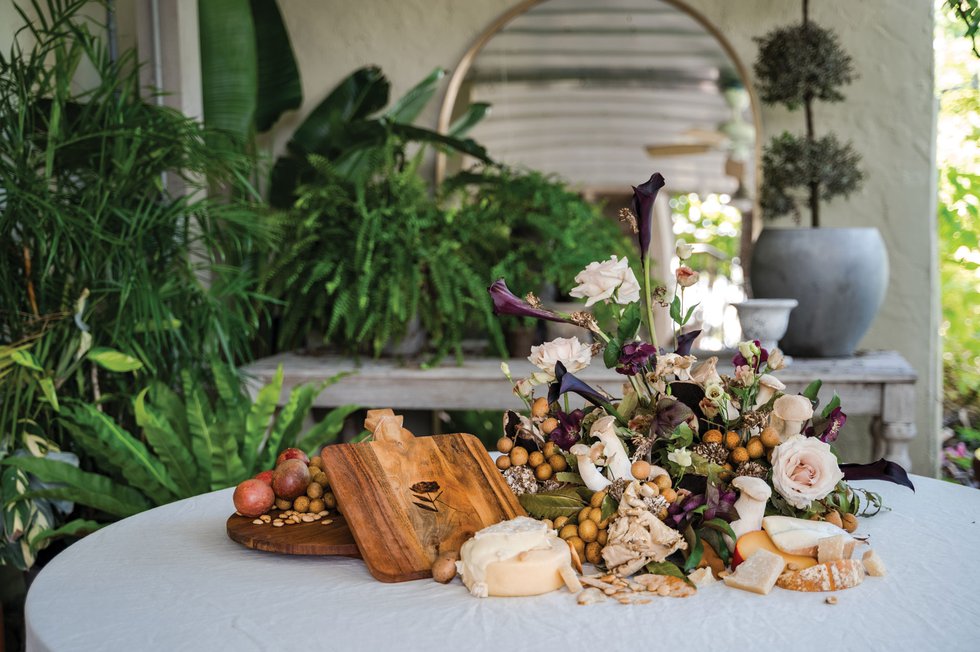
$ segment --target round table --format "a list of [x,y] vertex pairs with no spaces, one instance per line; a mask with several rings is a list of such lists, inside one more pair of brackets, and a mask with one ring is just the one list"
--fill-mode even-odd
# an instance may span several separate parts
[[472,598],[457,579],[448,586],[425,580],[386,585],[373,579],[360,560],[340,557],[320,558],[288,556],[246,549],[225,537],[225,520],[233,510],[230,489],[170,504],[115,523],[74,544],[51,561],[32,584],[26,603],[27,650],[142,650],[419,650],[427,652],[446,650],[662,650],[753,649],[769,650],[980,650],[980,525],[980,491],[921,477],[915,477],[917,491],[879,482],[856,483],[882,493],[890,510],[860,523],[890,570],[886,577],[867,577],[861,586],[836,593],[838,604],[826,604],[827,593],[799,593],[775,588],[767,597],[712,584],[688,599],[660,598],[644,605],[622,605],[613,601],[581,607],[565,589],[534,598]]

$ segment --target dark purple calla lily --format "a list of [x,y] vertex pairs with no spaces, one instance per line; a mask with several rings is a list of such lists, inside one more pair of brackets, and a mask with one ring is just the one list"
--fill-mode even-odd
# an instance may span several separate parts
[[567,451],[581,439],[580,434],[581,424],[585,415],[582,409],[577,409],[567,413],[557,410],[556,415],[559,425],[549,434],[549,439],[562,449]]
[[686,421],[693,415],[693,411],[686,405],[680,401],[667,398],[659,400],[656,406],[656,413],[654,417],[654,421],[651,429],[660,437],[665,437],[671,434],[675,428]]
[[513,294],[507,287],[504,279],[498,279],[487,289],[493,302],[493,312],[497,315],[510,315],[524,317],[538,318],[561,323],[574,323],[570,320],[565,318],[553,312],[532,306],[522,299]]
[[679,335],[677,339],[677,346],[675,350],[676,354],[683,356],[689,355],[695,339],[699,336],[702,331],[700,329]]
[[848,481],[857,480],[882,480],[905,486],[915,491],[914,486],[907,473],[900,465],[885,459],[880,459],[876,462],[867,464],[840,464],[839,466],[844,475],[844,479]]
[[564,365],[559,360],[555,367],[555,382],[549,386],[548,403],[556,403],[561,396],[569,392],[577,394],[597,406],[608,408],[611,400],[582,381],[567,371]]
[[664,177],[659,173],[654,173],[647,182],[633,188],[634,193],[632,203],[632,209],[637,219],[638,225],[638,235],[641,258],[645,256],[649,247],[652,234],[652,218],[653,206],[660,189],[665,185]]
[[623,345],[618,361],[616,371],[621,374],[632,376],[642,372],[647,365],[652,363],[655,364],[656,356],[656,348],[652,345],[646,343],[636,342],[631,342]]

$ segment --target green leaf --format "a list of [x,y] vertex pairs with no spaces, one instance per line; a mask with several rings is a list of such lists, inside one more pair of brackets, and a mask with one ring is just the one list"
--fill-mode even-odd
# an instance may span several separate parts
[[695,569],[701,561],[704,553],[704,547],[700,537],[695,533],[695,543],[687,557],[683,569],[685,572],[689,572]]
[[710,528],[719,531],[719,532],[728,536],[734,541],[738,538],[735,534],[729,523],[720,518],[716,517],[707,522],[703,523],[703,527]]
[[805,388],[801,395],[809,399],[812,403],[816,403],[818,400],[818,395],[822,385],[822,380],[814,380]]
[[569,471],[555,473],[555,477],[558,482],[580,485],[584,485],[584,482],[578,473]]
[[680,295],[675,295],[670,305],[669,310],[669,314],[672,320],[676,323],[681,324],[681,316],[680,312],[681,308]]
[[618,509],[619,504],[617,501],[607,494],[603,499],[601,506],[601,521],[604,521],[613,515]]
[[311,456],[326,444],[333,443],[341,432],[347,417],[358,410],[360,406],[349,404],[333,409],[327,416],[308,431],[296,445],[296,446]]
[[63,409],[61,423],[72,433],[74,441],[103,467],[118,470],[131,486],[138,487],[158,504],[169,502],[179,494],[179,490],[163,464],[151,454],[144,444],[122,428],[110,417],[88,403],[74,401]]
[[366,119],[370,115],[381,110],[389,101],[390,83],[378,67],[370,66],[359,69],[352,73],[333,89],[323,101],[313,109],[294,134],[289,143],[290,149],[304,153],[317,153],[330,157],[341,144],[342,132],[348,124],[354,121]]
[[58,528],[42,530],[31,539],[31,545],[36,546],[54,539],[65,537],[77,537],[86,535],[98,530],[107,525],[89,520],[75,519]]
[[246,478],[249,474],[240,457],[238,446],[238,437],[230,431],[230,423],[218,421],[210,430],[212,445],[211,472],[211,489],[215,490],[234,485]]
[[[115,516],[124,517],[144,511],[152,506],[145,496],[131,487],[117,483],[105,476],[81,470],[68,463],[44,458],[13,456],[4,459],[1,463],[34,475],[44,483],[62,483],[69,486],[62,488],[52,488],[61,492],[57,498],[75,502],[104,511]],[[36,492],[24,492],[35,497],[41,495]]]
[[552,520],[562,516],[571,517],[583,508],[587,503],[574,493],[570,494],[557,491],[531,494],[526,492],[517,498],[529,515],[540,519],[547,518]]
[[38,383],[41,388],[45,398],[55,411],[56,412],[60,412],[60,408],[54,384],[51,378],[47,377],[38,378]]
[[705,543],[711,547],[727,566],[732,559],[727,544],[724,540],[721,533],[717,530],[709,528],[700,528],[697,533]]
[[[246,425],[241,448],[241,459],[246,469],[253,469],[260,447],[268,432],[281,395],[284,371],[280,363],[271,382],[260,389],[255,400],[251,406],[246,418]],[[267,446],[267,453],[271,446]]]
[[827,405],[822,412],[822,417],[825,419],[829,418],[832,411],[837,408],[841,406],[841,401],[839,395],[835,392],[831,400]]
[[689,584],[693,586],[691,582],[679,567],[671,562],[666,561],[662,562],[650,562],[644,567],[650,574],[669,576],[682,579]]
[[687,311],[684,317],[683,321],[681,325],[684,325],[688,323],[692,315],[695,310],[700,304],[700,302],[690,307]]
[[258,93],[258,81],[255,25],[249,0],[210,0],[197,3],[200,49],[202,102],[205,123],[209,128],[221,130],[234,135],[243,143],[250,138],[255,118]]
[[628,305],[624,311],[619,323],[617,334],[617,339],[624,344],[633,340],[636,336],[641,323],[640,305],[638,301]]
[[21,366],[44,374],[45,370],[40,364],[32,353],[26,350],[12,350],[9,357],[16,363]]
[[100,366],[110,371],[117,372],[125,372],[138,370],[143,368],[143,363],[136,358],[116,350],[104,347],[96,347],[89,350],[86,357]]
[[196,494],[200,489],[198,470],[191,453],[180,435],[174,431],[171,425],[156,409],[146,404],[145,398],[150,388],[145,388],[135,397],[134,404],[136,422],[143,430],[143,434],[176,483],[180,491],[179,497],[188,497]]
[[212,474],[212,458],[214,454],[211,432],[210,411],[207,407],[206,398],[201,390],[193,383],[189,372],[183,371],[181,375],[185,400],[187,425],[190,441],[190,447],[194,455],[196,465],[199,470],[202,481],[207,483],[209,488]]
[[441,68],[436,68],[425,78],[392,104],[384,114],[393,121],[408,124],[412,123],[424,109],[436,92],[440,81],[445,76],[445,71]]
[[[257,100],[254,122],[258,132],[267,132],[286,111],[299,108],[302,102],[303,94],[299,70],[285,25],[276,0],[251,0],[251,9],[255,33],[255,43],[257,66]],[[232,51],[231,56],[238,55]]]
[[456,138],[460,138],[464,136],[490,113],[491,105],[487,103],[481,103],[477,102],[469,105],[463,115],[451,124],[448,130],[449,135]]
[[394,123],[390,126],[394,133],[410,141],[429,143],[447,149],[464,153],[477,159],[484,163],[493,164],[492,160],[486,152],[485,148],[472,139],[461,139],[417,126]]
[[604,363],[607,368],[613,368],[617,366],[622,349],[622,345],[617,337],[613,337],[606,345],[603,354],[603,359]]

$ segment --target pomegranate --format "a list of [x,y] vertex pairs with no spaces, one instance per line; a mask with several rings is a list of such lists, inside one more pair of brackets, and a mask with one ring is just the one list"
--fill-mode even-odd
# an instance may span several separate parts
[[299,459],[308,465],[310,461],[309,458],[304,451],[296,448],[287,448],[278,455],[276,462],[276,466],[278,466],[288,459]]
[[273,470],[265,470],[255,475],[254,478],[262,481],[271,487],[272,480]]
[[300,459],[287,459],[276,467],[272,477],[272,489],[277,497],[288,500],[292,500],[305,493],[311,479],[307,464]]
[[276,499],[271,486],[261,480],[253,478],[241,482],[236,488],[233,495],[233,500],[236,510],[243,515],[252,518],[260,516],[271,509]]

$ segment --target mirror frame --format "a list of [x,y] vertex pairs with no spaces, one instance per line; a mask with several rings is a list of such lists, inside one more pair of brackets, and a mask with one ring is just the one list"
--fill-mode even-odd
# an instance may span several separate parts
[[[759,200],[761,187],[762,127],[759,98],[749,75],[749,70],[723,33],[701,13],[685,4],[682,0],[660,0],[687,14],[715,38],[731,61],[749,96],[752,119],[756,132],[754,152],[754,184],[751,210],[743,213],[740,253],[742,267],[747,277],[751,259],[752,244],[761,229],[761,220],[755,217],[760,215]],[[488,28],[484,30],[467,50],[455,68],[448,84],[438,118],[437,130],[444,134],[448,132],[454,106],[464,80],[478,54],[495,35],[516,18],[532,8],[550,0],[523,0],[494,21]],[[437,150],[434,163],[434,177],[437,185],[443,181],[446,173],[446,154]]]

